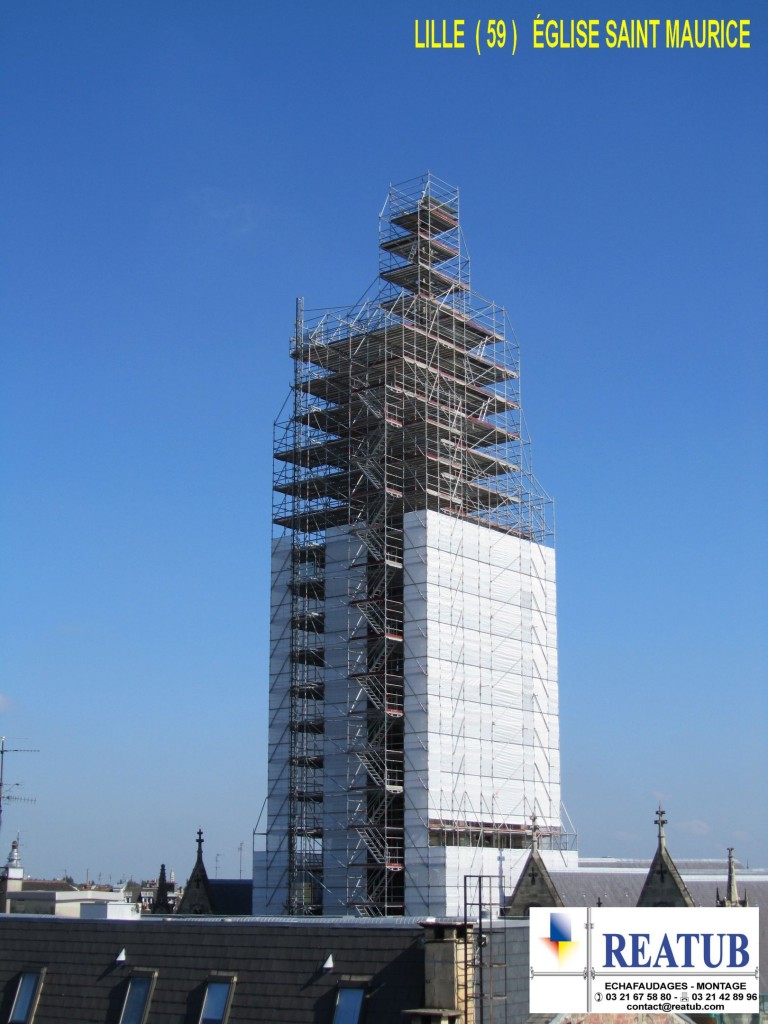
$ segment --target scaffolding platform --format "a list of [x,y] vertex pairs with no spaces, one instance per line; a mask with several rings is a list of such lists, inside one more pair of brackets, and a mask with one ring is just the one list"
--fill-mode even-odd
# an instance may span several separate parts
[[[290,537],[290,605],[283,621],[290,632],[287,785],[287,907],[290,914],[320,913],[327,863],[324,800],[334,801],[334,857],[346,857],[347,906],[368,917],[403,913],[405,905],[405,656],[406,514],[436,512],[462,525],[475,522],[507,536],[543,543],[551,537],[551,503],[534,481],[520,407],[518,346],[503,309],[472,292],[459,219],[458,191],[429,176],[391,190],[380,221],[378,282],[374,290],[354,307],[322,311],[307,319],[299,302],[290,352],[294,365],[293,400],[288,418],[276,425],[273,521],[278,534]],[[507,820],[457,820],[424,823],[429,843],[517,848],[525,834]],[[329,574],[328,561],[332,549],[348,551],[348,586]],[[342,758],[347,776],[323,787],[330,760]],[[345,718],[326,729],[323,716],[328,707]]]

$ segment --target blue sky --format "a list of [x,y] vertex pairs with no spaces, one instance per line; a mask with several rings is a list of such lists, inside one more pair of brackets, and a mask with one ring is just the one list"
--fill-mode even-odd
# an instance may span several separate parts
[[586,855],[651,856],[658,800],[667,808],[672,854],[720,857],[731,844],[749,864],[766,866],[768,521],[766,362],[768,13],[760,3],[585,3],[575,17],[749,17],[752,47],[747,50],[534,51],[529,42],[533,16],[574,17],[573,4],[507,5],[521,32],[517,53],[426,52],[413,49],[414,18],[463,17],[468,23],[500,13],[477,1],[303,6],[208,0],[133,2],[12,0],[3,6],[0,42],[2,273],[2,543],[0,728],[10,747],[39,748],[41,753],[8,755],[5,779],[37,803],[5,805],[1,854],[20,830],[27,870],[38,875],[153,876],[163,861],[184,879],[194,862],[196,828],[205,829],[207,867],[223,877],[247,871],[252,835],[265,796],[271,425],[288,391],[294,299],[303,294],[308,308],[354,302],[375,277],[377,219],[389,185],[429,170],[459,187],[474,288],[506,306],[522,346],[523,398],[538,477],[556,500],[564,798]]

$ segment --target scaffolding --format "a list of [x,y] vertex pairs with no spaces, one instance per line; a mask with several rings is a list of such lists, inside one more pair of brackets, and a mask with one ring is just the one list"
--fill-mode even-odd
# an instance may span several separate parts
[[[464,998],[466,1006],[472,1004],[474,1012],[474,1024],[492,1024],[507,1020],[507,965],[506,930],[501,920],[501,896],[498,876],[466,875],[464,879],[464,925],[472,941],[467,941],[464,948],[465,964],[462,979],[465,984]],[[472,990],[466,992],[466,984],[471,978]]]
[[[536,485],[520,410],[518,347],[503,309],[471,292],[468,259],[459,226],[458,191],[430,175],[392,188],[379,220],[379,277],[374,292],[352,308],[326,310],[307,318],[299,301],[291,350],[294,374],[290,415],[275,426],[274,521],[277,531],[290,537],[290,661],[287,913],[314,914],[323,912],[323,782],[327,644],[342,642],[325,634],[326,542],[341,529],[350,539],[348,623],[342,640],[346,647],[348,773],[345,781],[349,907],[369,916],[404,913],[404,606],[404,514],[424,509],[542,544],[552,540],[552,502]],[[518,845],[509,836],[498,844]]]

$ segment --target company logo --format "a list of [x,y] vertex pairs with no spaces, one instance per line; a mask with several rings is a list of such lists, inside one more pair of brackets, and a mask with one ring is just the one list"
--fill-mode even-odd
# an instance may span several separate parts
[[567,913],[552,912],[549,918],[549,933],[547,937],[543,937],[542,941],[551,951],[561,965],[566,964],[580,943],[573,940],[571,918]]
[[682,932],[671,935],[664,932],[652,942],[651,933],[613,933],[607,932],[603,934],[604,948],[604,968],[672,969],[702,967],[706,969],[729,968],[744,968],[749,966],[748,936],[742,933],[700,933]]
[[759,961],[759,921],[757,908],[640,908],[530,908],[530,1009],[531,1013],[587,1012],[634,1013],[641,1011],[700,1013],[706,1010],[732,1013],[755,1009],[759,996],[759,977],[755,966]]

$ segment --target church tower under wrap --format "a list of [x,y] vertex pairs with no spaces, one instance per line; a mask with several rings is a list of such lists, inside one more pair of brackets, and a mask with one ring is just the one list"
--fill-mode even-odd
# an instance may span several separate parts
[[260,914],[442,915],[462,913],[464,876],[510,871],[525,858],[526,830],[535,814],[540,845],[558,845],[561,838],[555,571],[551,503],[533,479],[520,406],[518,349],[504,310],[472,292],[459,217],[458,191],[430,175],[391,188],[380,219],[379,274],[374,290],[355,306],[306,317],[299,301],[291,348],[294,376],[289,416],[276,427],[272,579],[267,848],[255,856],[254,912]]

